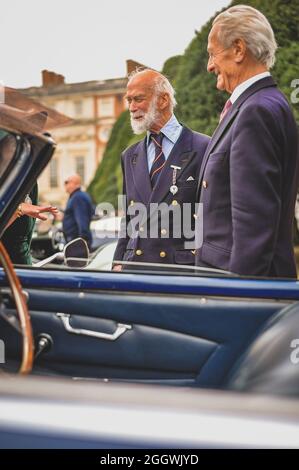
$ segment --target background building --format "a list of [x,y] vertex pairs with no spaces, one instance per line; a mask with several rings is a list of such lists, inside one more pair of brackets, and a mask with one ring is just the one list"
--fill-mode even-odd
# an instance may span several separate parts
[[[82,177],[83,185],[87,186],[92,179],[96,170],[102,159],[105,148],[109,139],[111,130],[116,120],[125,108],[124,96],[126,88],[127,78],[120,78],[79,83],[67,84],[63,76],[47,70],[42,70],[42,87],[32,87],[20,90],[27,95],[73,119],[71,125],[58,129],[52,132],[53,137],[57,143],[57,149],[50,163],[39,179],[39,199],[59,206],[64,208],[67,198],[64,188],[64,181],[70,174],[77,173]],[[136,61],[127,60],[127,74],[139,65]]]

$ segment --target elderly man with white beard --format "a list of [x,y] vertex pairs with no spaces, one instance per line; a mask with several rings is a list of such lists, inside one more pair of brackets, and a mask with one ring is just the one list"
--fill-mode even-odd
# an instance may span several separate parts
[[[176,103],[174,89],[166,77],[155,71],[147,69],[131,74],[128,81],[126,97],[130,114],[132,130],[136,134],[146,133],[145,138],[124,151],[121,158],[123,177],[123,193],[126,199],[126,213],[124,220],[122,235],[118,242],[114,257],[114,270],[121,270],[123,266],[116,261],[129,261],[145,263],[165,263],[194,265],[195,251],[189,248],[194,226],[195,197],[201,163],[210,138],[191,130],[179,123],[173,112]],[[174,219],[179,222],[174,226]]]

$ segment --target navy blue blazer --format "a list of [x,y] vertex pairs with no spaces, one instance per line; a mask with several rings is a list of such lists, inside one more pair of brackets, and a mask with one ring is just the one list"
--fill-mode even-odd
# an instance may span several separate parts
[[[198,177],[202,160],[209,141],[208,136],[194,132],[187,128],[183,127],[180,137],[174,146],[161,173],[154,190],[152,190],[149,174],[145,139],[125,150],[122,155],[123,185],[123,194],[126,195],[127,207],[133,212],[123,220],[123,228],[126,232],[126,236],[119,239],[113,260],[125,260],[129,261],[163,263],[194,264],[195,260],[195,250],[185,248],[184,242],[188,240],[189,234],[185,237],[174,238],[175,234],[171,216],[169,225],[165,224],[165,218],[160,214],[164,211],[155,210],[150,213],[150,203],[160,204],[164,202],[164,210],[179,211],[182,203],[190,203],[190,225],[194,229],[194,220],[193,216]],[[142,203],[146,210],[140,223],[128,235],[128,230],[132,221],[137,213],[133,215],[134,209],[138,207],[138,203]],[[178,192],[174,195],[170,192],[173,173],[170,165],[179,166],[177,181]],[[157,237],[151,237],[149,232],[150,222],[155,228]]]
[[91,199],[88,193],[84,192],[79,188],[70,194],[64,214],[63,223],[63,230],[66,242],[68,242],[79,237],[85,239],[89,247],[91,247],[92,241],[92,237],[90,229],[90,224],[94,211]]
[[286,98],[277,88],[271,76],[253,84],[238,98],[213,135],[205,155],[199,178],[198,198],[203,205],[203,245],[196,253],[196,264],[215,267],[246,275],[280,277],[297,277],[293,251],[292,232],[295,201],[298,185],[298,137],[296,123]]

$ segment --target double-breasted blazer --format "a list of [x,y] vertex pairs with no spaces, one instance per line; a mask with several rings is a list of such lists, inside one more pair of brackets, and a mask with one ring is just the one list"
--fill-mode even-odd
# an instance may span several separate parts
[[[186,207],[186,216],[190,225],[195,226],[193,217],[198,178],[203,157],[209,141],[208,136],[194,132],[187,128],[183,127],[180,137],[174,146],[159,177],[156,186],[152,189],[149,175],[146,144],[146,138],[124,151],[121,158],[123,174],[123,190],[129,212],[123,220],[123,235],[127,235],[119,239],[113,260],[121,260],[151,263],[162,263],[195,264],[195,249],[186,248],[185,242],[191,240],[184,233],[183,220],[181,224],[181,234],[174,231],[172,213],[179,211],[183,214],[182,208],[184,203],[189,204],[190,215]],[[142,220],[128,233],[131,224],[135,216],[134,210],[141,204],[145,209]],[[178,189],[176,195],[169,192],[173,182],[173,170],[170,165],[178,166],[176,182]],[[154,208],[162,203],[164,207],[161,211]],[[150,227],[155,228],[154,235],[150,233]],[[168,220],[168,210],[170,215]]]

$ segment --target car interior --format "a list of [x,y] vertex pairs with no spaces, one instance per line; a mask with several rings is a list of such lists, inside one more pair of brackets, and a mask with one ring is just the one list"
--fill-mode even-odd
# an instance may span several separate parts
[[[82,278],[82,288],[72,288],[58,279],[49,286],[43,287],[37,271],[32,270],[30,282],[27,275],[23,290],[31,318],[35,351],[32,375],[63,376],[80,380],[119,381],[208,388],[227,388],[239,390],[258,390],[276,393],[298,394],[298,377],[295,366],[289,361],[292,350],[284,347],[291,344],[292,338],[299,337],[298,317],[299,305],[289,300],[253,299],[210,296],[136,292],[128,279],[125,288],[121,283],[117,289],[105,288],[105,282],[93,280],[95,288],[84,288],[84,283],[91,285],[93,275],[89,273]],[[3,369],[10,372],[19,370],[22,354],[22,343],[13,300],[10,292],[2,289],[2,305],[0,323],[1,338],[5,341],[6,362]],[[274,378],[276,382],[281,380],[281,386],[272,387]],[[80,270],[73,275],[81,278]],[[281,373],[273,374],[278,367]],[[274,342],[270,341],[278,331]],[[162,276],[157,274],[156,281]]]

